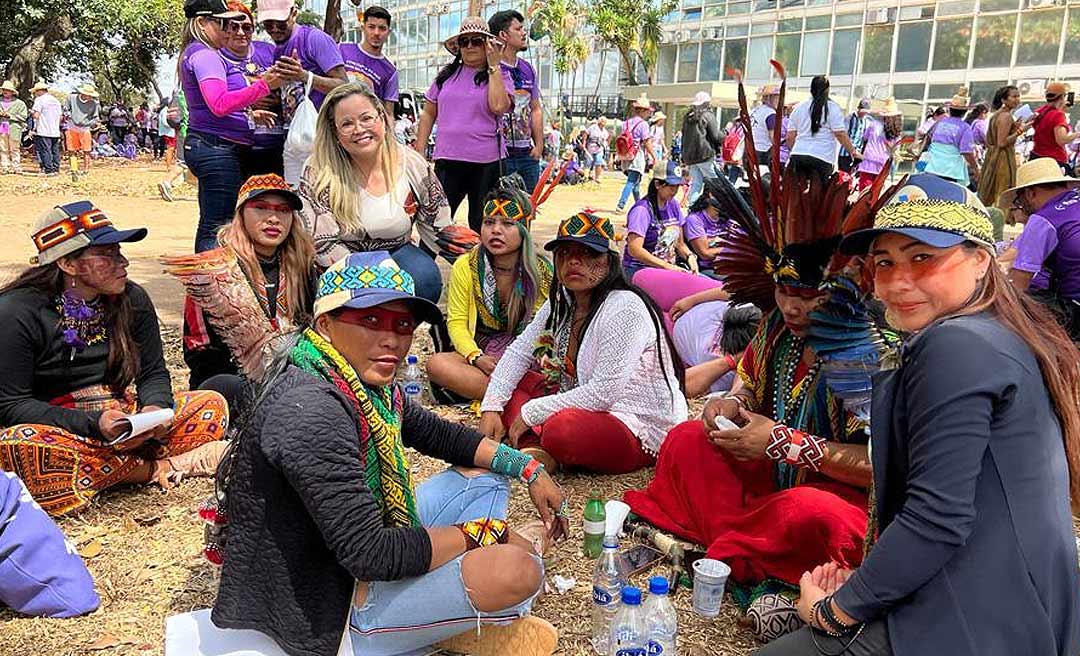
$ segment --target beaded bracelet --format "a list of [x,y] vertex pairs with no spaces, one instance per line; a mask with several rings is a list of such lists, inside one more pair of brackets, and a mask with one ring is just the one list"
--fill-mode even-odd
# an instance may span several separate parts
[[782,461],[791,465],[818,472],[824,459],[826,439],[803,432],[778,423],[772,428],[770,441],[765,450],[766,455],[771,459],[778,462]]
[[724,353],[723,359],[728,366],[729,371],[736,371],[737,369],[738,363],[734,356],[729,353]]
[[500,442],[490,466],[492,472],[512,478],[517,478],[528,485],[537,479],[545,467],[537,459],[505,444]]
[[483,351],[478,350],[467,356],[466,360],[469,365],[474,366],[478,359],[484,355]]

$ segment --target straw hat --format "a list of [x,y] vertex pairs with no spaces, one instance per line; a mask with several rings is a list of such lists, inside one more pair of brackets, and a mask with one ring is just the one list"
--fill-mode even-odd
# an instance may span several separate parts
[[489,32],[487,22],[479,17],[471,16],[465,18],[460,25],[458,34],[454,35],[444,41],[444,47],[452,54],[456,56],[459,52],[458,41],[461,36],[477,34],[482,35],[488,38],[496,38]]
[[634,109],[645,109],[652,110],[652,105],[648,98],[646,93],[643,93],[634,101],[633,106]]
[[77,88],[77,92],[82,95],[85,95],[94,98],[99,98],[99,94],[93,84],[88,84],[81,85]]
[[36,93],[38,91],[49,91],[49,85],[40,79],[30,90],[32,93]]
[[661,111],[657,111],[657,112],[653,114],[651,118],[649,119],[650,123],[654,123],[658,122],[667,118],[665,114]]
[[970,102],[967,89],[963,87],[960,87],[957,92],[952,98],[950,102],[950,107],[956,109],[967,108],[970,106]]
[[1080,186],[1080,180],[1065,175],[1054,159],[1044,157],[1029,161],[1021,165],[1017,170],[1015,186],[1002,192],[999,198],[998,205],[1004,209],[1012,206],[1019,191],[1025,188],[1045,184],[1067,184],[1071,189]]
[[890,116],[899,115],[902,113],[894,97],[888,97],[880,107],[875,107],[869,110],[871,114],[884,117],[885,116]]
[[17,93],[17,89],[12,81],[6,79],[0,87],[0,91],[9,91]]
[[779,86],[773,83],[769,83],[762,86],[760,90],[760,95],[762,98],[775,95],[779,95],[780,91]]

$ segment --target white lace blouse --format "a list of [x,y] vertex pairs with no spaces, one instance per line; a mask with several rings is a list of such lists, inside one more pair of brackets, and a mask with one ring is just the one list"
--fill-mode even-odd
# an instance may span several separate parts
[[[657,455],[669,429],[688,418],[687,401],[679,389],[666,340],[660,340],[663,357],[663,370],[657,354],[657,334],[645,303],[631,291],[617,290],[611,292],[581,338],[577,361],[577,387],[531,400],[521,408],[522,421],[531,426],[540,425],[561,409],[575,408],[590,411],[609,412],[621,421],[638,437],[645,451]],[[483,411],[502,411],[520,381],[533,362],[533,347],[550,313],[550,303],[545,303],[527,327],[506,350],[492,375],[482,406]]]

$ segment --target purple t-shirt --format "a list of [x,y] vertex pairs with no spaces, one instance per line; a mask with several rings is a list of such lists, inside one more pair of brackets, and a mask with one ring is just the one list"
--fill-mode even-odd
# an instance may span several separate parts
[[1012,266],[1017,270],[1038,274],[1048,267],[1046,261],[1053,253],[1055,257],[1052,273],[1061,295],[1067,298],[1080,300],[1080,191],[1070,190],[1055,197],[1030,217],[1015,245],[1017,254]]
[[971,125],[972,127],[974,144],[985,145],[985,139],[988,126],[988,119],[984,118],[973,121]]
[[[438,129],[435,140],[434,158],[480,163],[490,163],[506,157],[506,145],[504,140],[500,151],[496,129],[500,124],[499,117],[491,112],[487,97],[488,85],[476,86],[474,79],[477,70],[462,65],[456,73],[445,81],[441,89],[433,82],[425,96],[428,101],[436,103],[438,111]],[[508,95],[513,95],[513,83],[508,72],[502,69],[502,82]]]
[[351,81],[359,82],[366,85],[380,98],[385,101],[397,102],[399,98],[399,87],[398,72],[394,64],[388,59],[382,56],[376,57],[363,50],[357,43],[342,43],[339,47],[347,73]]
[[532,101],[540,99],[540,90],[535,69],[524,59],[519,58],[515,66],[511,67],[504,62],[500,63],[503,72],[509,75],[513,86],[513,106],[511,112],[503,117],[503,136],[509,156],[528,156],[533,146],[530,105]]
[[864,156],[858,167],[858,171],[878,175],[889,157],[889,145],[885,136],[883,124],[875,118],[867,117],[863,134],[864,142],[862,152]]
[[[678,202],[673,198],[660,210],[660,217],[654,218],[648,198],[642,198],[633,205],[627,215],[627,232],[643,236],[643,248],[648,252],[670,263],[675,263],[675,246],[683,227],[684,221]],[[636,267],[647,266],[630,255],[627,247],[623,256],[624,267]]]
[[[724,233],[728,222],[723,219],[713,220],[706,210],[689,213],[686,217],[683,226],[684,239],[688,244],[694,240],[702,237],[706,238],[710,245]],[[704,268],[712,264],[713,259],[706,259],[699,256],[699,267]]]
[[[330,71],[344,64],[341,52],[332,38],[322,30],[308,25],[296,25],[287,43],[275,46],[275,60],[283,56],[293,57],[294,51],[298,53],[300,62],[305,70],[321,76],[327,76]],[[297,104],[303,98],[305,82],[297,82],[282,87],[286,120],[290,120]],[[313,89],[310,96],[317,110],[321,107],[325,94]]]
[[228,61],[221,51],[210,48],[199,42],[193,42],[185,50],[181,58],[181,82],[188,108],[188,130],[206,133],[238,143],[248,145],[253,144],[253,126],[246,111],[238,110],[224,117],[218,117],[211,111],[198,86],[198,80],[211,79],[225,81],[228,91],[243,89],[249,84],[244,74],[244,65]]
[[973,132],[971,126],[961,118],[949,116],[941,119],[934,125],[931,142],[952,145],[958,148],[960,154],[973,153]]

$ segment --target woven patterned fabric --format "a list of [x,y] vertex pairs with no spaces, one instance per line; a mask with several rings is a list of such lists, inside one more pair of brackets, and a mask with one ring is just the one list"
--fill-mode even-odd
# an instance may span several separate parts
[[795,604],[788,595],[776,593],[766,593],[754,600],[747,609],[746,617],[752,632],[758,640],[766,643],[800,629],[804,624],[800,618]]
[[580,212],[559,224],[558,236],[563,237],[567,236],[582,237],[592,232],[607,240],[614,240],[615,233],[610,220],[605,217],[600,217],[584,212]]
[[460,528],[469,542],[468,549],[506,543],[509,536],[507,521],[491,517],[483,519],[469,521],[461,524]]
[[504,218],[515,222],[521,221],[527,230],[530,226],[533,215],[513,199],[492,199],[485,204],[483,215],[486,217]]
[[320,276],[318,293],[320,297],[344,291],[350,292],[373,289],[389,289],[414,294],[414,282],[410,276],[404,275],[401,270],[388,267],[376,266],[372,267],[350,267],[338,269],[334,268],[329,269]]
[[[929,199],[910,199],[903,202],[893,203],[886,205],[878,211],[873,225],[874,229],[893,230],[903,228],[913,228],[930,229],[953,233],[975,241],[987,244],[994,244],[992,223],[986,214],[971,206],[955,202]],[[905,192],[903,187],[898,194]]]

